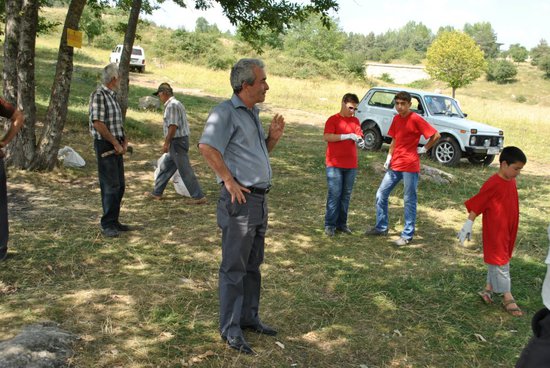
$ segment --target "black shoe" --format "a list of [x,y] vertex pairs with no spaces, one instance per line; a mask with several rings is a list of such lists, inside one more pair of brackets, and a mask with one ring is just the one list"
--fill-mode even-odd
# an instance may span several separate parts
[[230,348],[237,350],[242,353],[254,355],[257,355],[254,351],[242,336],[222,336],[222,339],[225,340]]
[[105,237],[118,237],[119,235],[119,231],[114,227],[108,227],[110,228],[106,228],[102,229],[102,232]]
[[241,326],[242,331],[243,330],[250,330],[260,334],[264,334],[266,335],[273,336],[277,335],[277,331],[269,326],[266,325],[261,322],[255,325],[251,325]]
[[135,228],[131,226],[125,224],[117,223],[115,225],[116,230],[117,230],[120,232],[126,232],[135,230]]
[[347,234],[352,234],[352,230],[347,226],[343,226],[345,227],[337,228],[336,230],[337,232],[341,232]]
[[382,231],[379,230],[374,227],[371,227],[365,231],[364,235],[371,236],[385,236],[388,234],[388,230]]

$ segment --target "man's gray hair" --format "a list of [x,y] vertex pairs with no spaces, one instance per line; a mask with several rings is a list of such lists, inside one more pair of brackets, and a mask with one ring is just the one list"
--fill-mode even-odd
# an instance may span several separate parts
[[117,64],[115,63],[110,63],[103,69],[102,76],[102,84],[104,85],[108,85],[106,84],[110,83],[113,78],[119,78],[119,68]]
[[254,67],[256,66],[264,70],[264,64],[260,59],[245,58],[241,59],[232,67],[230,77],[230,82],[233,90],[236,95],[242,90],[242,84],[245,82],[251,86],[255,81]]

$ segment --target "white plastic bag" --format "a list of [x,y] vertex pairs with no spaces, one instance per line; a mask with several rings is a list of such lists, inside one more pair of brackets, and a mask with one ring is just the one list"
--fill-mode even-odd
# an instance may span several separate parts
[[63,161],[64,166],[69,167],[84,167],[86,163],[84,159],[72,148],[68,146],[66,146],[58,150],[58,154],[57,156],[58,160]]
[[[175,191],[180,195],[188,197],[192,197],[191,196],[183,181],[180,176],[179,171],[176,171],[172,177],[171,179],[172,179],[174,186]],[[154,172],[154,178],[155,182],[159,174],[160,170],[160,166],[162,163],[167,154],[165,153],[158,159],[156,168]]]

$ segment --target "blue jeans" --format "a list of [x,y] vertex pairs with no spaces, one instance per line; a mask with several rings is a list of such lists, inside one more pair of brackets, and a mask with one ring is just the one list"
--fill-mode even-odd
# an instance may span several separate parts
[[376,193],[376,224],[375,228],[379,231],[387,231],[389,219],[388,212],[388,199],[391,192],[402,179],[404,183],[404,211],[405,225],[401,236],[408,240],[412,239],[415,231],[416,214],[417,204],[417,189],[419,177],[419,173],[394,171],[389,169],[386,173]]
[[325,227],[340,229],[347,227],[347,220],[349,204],[354,183],[357,171],[357,169],[349,169],[333,167],[326,167],[328,191],[326,207],[325,223]]

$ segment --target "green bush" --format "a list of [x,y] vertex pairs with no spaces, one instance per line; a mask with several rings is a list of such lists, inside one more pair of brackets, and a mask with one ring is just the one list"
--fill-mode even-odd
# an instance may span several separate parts
[[93,46],[101,49],[110,50],[114,48],[118,43],[115,38],[111,33],[103,33],[93,38],[95,39],[93,41]]
[[495,81],[500,84],[509,83],[514,81],[514,79],[517,74],[517,68],[512,62],[505,60],[494,60],[489,62],[486,74],[488,81]]
[[394,83],[394,79],[392,78],[390,74],[387,73],[383,73],[379,78],[381,80],[388,83]]
[[433,82],[431,79],[420,79],[422,80],[417,80],[410,83],[407,86],[411,88],[416,89],[427,90],[432,88]]
[[236,63],[237,59],[234,55],[224,53],[223,50],[218,50],[217,52],[210,54],[206,57],[206,62],[208,67],[215,70],[229,70]]

